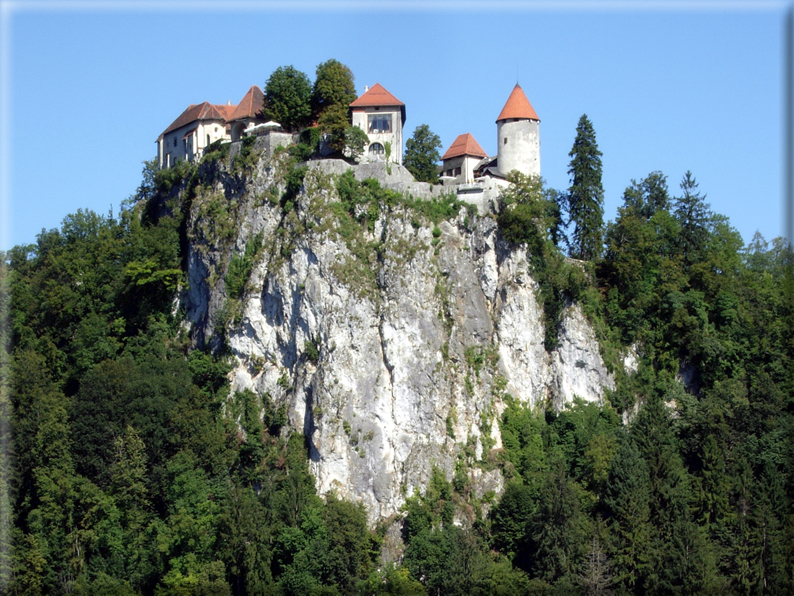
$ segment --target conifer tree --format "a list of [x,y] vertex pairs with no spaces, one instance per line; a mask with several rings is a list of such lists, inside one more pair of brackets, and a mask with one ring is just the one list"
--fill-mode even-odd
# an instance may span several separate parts
[[570,242],[570,255],[578,259],[591,260],[599,257],[602,251],[603,235],[603,197],[601,152],[599,151],[593,126],[585,114],[579,119],[575,141],[569,155],[571,160],[568,172],[571,177],[571,185],[568,191],[567,200],[569,223],[574,223],[575,227]]
[[699,185],[690,171],[686,171],[680,186],[683,195],[675,198],[675,216],[681,227],[679,238],[679,248],[684,260],[685,264],[689,265],[697,261],[704,248],[709,235],[708,222],[711,216],[710,205],[704,201],[706,195],[701,195],[697,189]]

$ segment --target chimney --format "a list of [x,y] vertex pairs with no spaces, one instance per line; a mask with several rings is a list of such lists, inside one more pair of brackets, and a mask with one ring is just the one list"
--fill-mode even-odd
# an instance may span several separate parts
[[370,87],[366,86],[365,87],[364,93],[368,92],[369,88]]

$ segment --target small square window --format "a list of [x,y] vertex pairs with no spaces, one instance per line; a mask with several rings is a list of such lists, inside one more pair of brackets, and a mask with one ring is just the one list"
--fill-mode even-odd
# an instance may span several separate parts
[[508,143],[508,139],[506,136],[504,139],[504,143],[502,144],[506,145]]

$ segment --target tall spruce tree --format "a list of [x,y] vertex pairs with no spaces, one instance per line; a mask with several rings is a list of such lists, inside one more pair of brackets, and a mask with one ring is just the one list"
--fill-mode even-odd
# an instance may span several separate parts
[[569,243],[571,256],[585,260],[591,260],[599,257],[602,251],[603,237],[603,197],[601,153],[598,148],[594,128],[585,114],[579,119],[575,141],[569,155],[571,160],[568,172],[571,177],[571,184],[567,196],[569,222],[576,225]]
[[680,185],[682,196],[675,198],[675,217],[679,221],[681,228],[679,236],[679,248],[686,265],[690,265],[698,260],[704,248],[709,236],[708,224],[711,217],[710,206],[705,200],[705,195],[701,195],[697,188],[699,186],[691,172],[687,170]]

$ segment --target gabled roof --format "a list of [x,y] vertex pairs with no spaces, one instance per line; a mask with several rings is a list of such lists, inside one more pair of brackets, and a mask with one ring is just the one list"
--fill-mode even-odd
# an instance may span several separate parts
[[486,153],[470,133],[466,133],[458,136],[442,157],[442,160],[445,160],[465,155],[480,157],[487,157]]
[[496,122],[507,119],[530,119],[540,121],[538,116],[519,84],[516,84],[507,101],[499,115]]
[[406,113],[405,104],[399,100],[382,86],[376,82],[371,88],[350,104],[350,108],[356,111],[357,108],[378,107],[399,107],[401,112],[401,119],[403,125],[406,119]]
[[190,123],[195,121],[206,120],[220,120],[226,122],[237,106],[229,105],[217,105],[206,102],[196,105],[191,105],[161,134],[164,135]]
[[237,105],[231,115],[227,120],[229,122],[246,118],[259,119],[263,119],[262,111],[264,103],[264,95],[262,91],[258,86],[254,85],[248,91]]
[[376,83],[371,88],[350,104],[351,107],[363,107],[386,106],[404,106],[405,104],[399,100],[378,83]]

